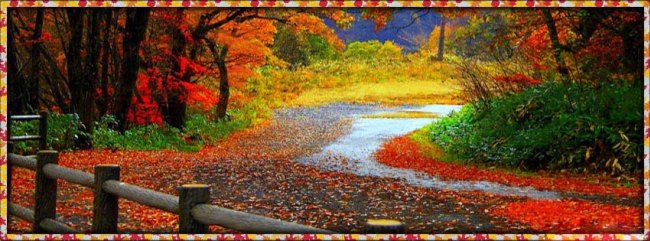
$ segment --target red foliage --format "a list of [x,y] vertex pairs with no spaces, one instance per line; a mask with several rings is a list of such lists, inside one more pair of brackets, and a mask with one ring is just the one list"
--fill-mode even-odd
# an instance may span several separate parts
[[518,73],[516,73],[510,76],[498,76],[494,77],[495,81],[505,83],[514,84],[518,84],[527,86],[540,84],[541,82],[540,80],[531,78],[525,75]]
[[527,200],[519,202],[513,202],[491,209],[490,214],[498,216],[503,216],[511,220],[528,224],[535,230],[544,232],[573,233],[578,232],[591,233],[601,231],[609,232],[632,233],[637,231],[642,225],[643,212],[641,207],[617,206],[613,205],[601,204],[580,200]]
[[183,82],[181,83],[188,94],[185,99],[186,103],[197,107],[202,110],[207,111],[211,110],[215,106],[218,101],[218,94],[214,91],[204,86],[193,83]]
[[200,75],[206,74],[208,73],[208,69],[192,60],[188,58],[182,56],[178,58],[180,69],[178,75],[181,76],[187,73],[187,71],[190,71],[190,73],[197,76]]
[[540,190],[549,190],[574,193],[585,194],[611,195],[621,197],[641,198],[643,190],[640,186],[632,187],[613,187],[605,180],[597,180],[603,184],[590,183],[587,179],[582,179],[565,175],[552,175],[547,174],[543,175],[522,177],[506,171],[500,170],[488,170],[480,169],[476,167],[438,161],[423,155],[422,154],[417,143],[407,137],[397,137],[385,143],[375,154],[379,162],[395,167],[412,169],[424,172],[442,179],[451,180],[488,181],[513,186],[526,187],[530,186]]
[[130,123],[134,123],[138,125],[158,124],[162,124],[163,120],[161,115],[159,109],[158,103],[152,99],[151,91],[149,86],[151,80],[148,76],[141,72],[142,73],[138,73],[136,91],[137,91],[136,95],[132,97],[132,107],[129,111],[127,115],[127,119]]

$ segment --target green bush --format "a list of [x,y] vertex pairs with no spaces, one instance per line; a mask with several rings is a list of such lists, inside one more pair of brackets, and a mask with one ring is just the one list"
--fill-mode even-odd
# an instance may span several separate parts
[[232,118],[229,120],[222,120],[218,121],[212,120],[206,114],[194,113],[187,119],[185,133],[193,139],[197,140],[201,143],[211,144],[226,137],[234,131],[239,130],[258,124],[269,117],[271,113],[271,111],[267,104],[261,99],[255,99],[240,107],[242,108],[233,109],[228,113]]
[[205,145],[212,144],[219,140],[224,138],[234,131],[242,129],[258,123],[267,118],[271,112],[266,103],[259,99],[255,99],[245,104],[239,108],[231,109],[228,114],[232,118],[228,120],[223,120],[217,121],[212,119],[213,113],[205,113],[197,111],[189,113],[185,128],[183,131],[166,125],[162,126],[157,125],[139,126],[134,127],[121,134],[111,128],[117,125],[117,121],[114,117],[110,116],[103,117],[97,124],[93,136],[94,147],[99,148],[110,148],[136,150],[150,150],[171,149],[185,151],[198,151]]
[[330,60],[336,59],[339,51],[329,42],[324,38],[318,35],[305,32],[295,32],[285,27],[280,27],[274,38],[274,42],[272,48],[274,55],[280,59],[288,63],[291,70],[295,70],[299,67],[308,65],[315,61]]
[[[47,142],[48,148],[58,150],[69,150],[74,149],[76,140],[85,137],[89,135],[80,130],[81,122],[77,115],[63,114],[52,112],[48,118],[48,125]],[[32,135],[38,135],[39,131],[39,122],[35,120],[36,121],[13,122],[11,126],[11,132],[12,136]],[[13,145],[13,152],[21,154],[35,154],[37,151],[39,146],[37,141],[29,141],[27,142],[19,142]]]
[[274,39],[273,50],[274,55],[287,62],[292,70],[300,66],[308,65],[308,59],[307,54],[299,40],[299,36],[288,28],[282,27],[277,32]]
[[122,134],[110,128],[114,124],[115,118],[111,116],[102,118],[98,124],[93,134],[94,148],[110,148],[136,150],[150,150],[171,149],[189,151],[194,151],[200,149],[200,143],[195,143],[188,141],[180,130],[172,127],[155,125],[139,126],[134,127],[126,131]]
[[460,158],[470,161],[489,163],[532,170],[545,169],[549,170],[596,171],[606,171],[614,173],[632,173],[640,171],[642,167],[643,143],[643,103],[640,86],[624,83],[608,83],[595,87],[584,84],[570,84],[547,83],[529,88],[520,93],[494,98],[487,109],[477,110],[471,107],[466,107],[461,111],[439,121],[434,124],[430,132],[432,140],[446,151]]
[[333,60],[337,58],[338,53],[336,48],[331,44],[327,40],[320,36],[315,34],[307,34],[306,39],[305,50],[310,61],[310,63],[316,61],[329,60]]
[[376,60],[382,61],[391,60],[397,60],[402,58],[402,48],[390,41],[382,43],[376,40],[371,41],[361,42],[353,42],[347,45],[347,47],[343,54],[344,58],[352,59],[369,61]]

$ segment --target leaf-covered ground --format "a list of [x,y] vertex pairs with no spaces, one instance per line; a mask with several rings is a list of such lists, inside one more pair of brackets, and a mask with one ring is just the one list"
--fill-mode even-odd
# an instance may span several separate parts
[[[188,183],[205,183],[211,186],[213,204],[238,210],[346,233],[363,232],[364,222],[369,218],[389,218],[402,220],[407,225],[407,232],[424,233],[455,233],[478,232],[495,233],[565,231],[570,232],[599,231],[627,232],[641,230],[641,206],[634,203],[623,206],[587,201],[573,201],[569,204],[562,200],[559,205],[545,200],[541,204],[525,198],[497,196],[478,191],[468,192],[447,191],[411,186],[397,179],[366,176],[324,171],[292,161],[317,152],[324,145],[349,131],[351,124],[343,113],[365,114],[365,109],[353,106],[335,106],[333,110],[297,108],[285,113],[277,113],[275,119],[257,127],[236,133],[216,145],[205,148],[199,152],[94,150],[61,153],[60,165],[92,172],[93,164],[112,163],[122,166],[122,181],[173,194],[177,186]],[[120,232],[177,232],[177,216],[122,200],[120,204]],[[58,194],[58,215],[61,220],[81,230],[89,231],[92,206],[92,193],[90,189],[62,182]],[[26,170],[14,169],[11,200],[21,205],[31,206],[33,202],[33,174]],[[582,223],[595,223],[588,230],[564,229],[565,224],[574,221],[556,218],[570,213],[572,208],[599,211],[591,216],[584,212],[578,216]],[[541,217],[556,226],[549,226],[530,215],[530,206],[551,210],[555,207],[566,207],[561,211]],[[593,189],[593,192],[605,192],[621,198],[636,197],[618,189]],[[11,232],[29,232],[29,224],[10,220]],[[233,232],[233,231],[213,226],[213,232]],[[409,168],[417,168],[416,159]],[[402,159],[407,156],[394,157]]]
[[562,192],[564,198],[557,200],[520,200],[499,205],[492,208],[488,211],[490,215],[507,218],[513,221],[524,223],[534,230],[561,233],[584,232],[611,232],[630,233],[642,230],[642,194],[643,190],[638,184],[631,187],[613,186],[612,181],[607,178],[590,176],[580,177],[566,175],[536,174],[524,176],[502,170],[491,170],[448,162],[437,161],[426,154],[426,147],[406,136],[390,139],[376,154],[377,160],[387,165],[402,168],[407,168],[421,171],[445,180],[486,181],[521,187],[529,186],[537,189]]

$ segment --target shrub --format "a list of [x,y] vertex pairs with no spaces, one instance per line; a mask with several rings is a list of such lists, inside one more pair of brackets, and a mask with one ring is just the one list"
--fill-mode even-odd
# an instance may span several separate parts
[[343,54],[344,58],[359,60],[370,61],[375,60],[382,61],[397,60],[402,58],[402,49],[391,41],[387,41],[383,43],[376,40],[361,42],[353,42],[349,44]]
[[[47,142],[48,148],[59,150],[70,150],[75,148],[77,140],[88,136],[88,134],[80,130],[81,122],[77,115],[63,114],[59,114],[52,111],[48,118],[48,125]],[[13,136],[32,135],[38,135],[39,131],[39,121],[29,121],[27,122],[13,122],[11,126],[11,133]],[[13,152],[20,154],[35,154],[38,149],[38,143],[30,141],[28,142],[19,142],[13,145]]]
[[100,120],[93,134],[93,140],[96,148],[110,148],[136,150],[151,150],[170,149],[192,151],[200,149],[200,143],[193,143],[182,134],[180,130],[169,126],[157,125],[136,126],[126,131],[122,134],[110,128],[115,123],[115,118],[111,116],[107,116]]
[[435,123],[430,132],[433,141],[452,154],[469,161],[489,163],[535,170],[539,169],[585,171],[608,171],[614,174],[639,172],[642,168],[643,142],[643,101],[639,86],[626,83],[613,83],[603,84],[597,88],[587,84],[571,84],[546,83],[526,89],[521,93],[493,98],[487,109],[477,110],[469,107]]
[[209,117],[211,116],[200,113],[192,113],[189,117],[186,123],[185,133],[190,139],[206,144],[212,144],[219,140],[224,138],[234,131],[239,130],[258,124],[269,117],[271,113],[271,111],[267,103],[260,99],[254,99],[247,103],[240,108],[230,110],[228,114],[232,117],[230,120],[214,120]]
[[259,99],[254,99],[237,108],[233,108],[229,110],[228,115],[232,118],[223,120],[214,120],[215,113],[211,112],[204,112],[198,109],[189,112],[184,131],[165,125],[155,125],[137,126],[130,129],[121,134],[113,129],[117,124],[117,120],[112,116],[105,116],[98,122],[92,137],[96,148],[109,148],[139,150],[150,150],[171,149],[185,151],[198,151],[205,145],[209,145],[228,136],[232,132],[238,130],[257,124],[269,117],[271,112],[267,103]]
[[308,65],[308,58],[306,52],[303,47],[299,40],[299,36],[287,28],[283,27],[277,31],[274,39],[273,50],[274,55],[285,61],[289,64],[290,68],[294,69],[300,66]]
[[307,34],[305,48],[305,50],[310,61],[311,62],[325,60],[332,60],[337,58],[339,53],[336,48],[325,39],[319,35],[311,34]]

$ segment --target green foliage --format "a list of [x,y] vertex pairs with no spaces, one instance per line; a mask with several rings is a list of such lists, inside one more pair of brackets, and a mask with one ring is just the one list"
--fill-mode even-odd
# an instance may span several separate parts
[[133,127],[122,134],[107,127],[114,118],[108,117],[101,120],[98,127],[93,134],[93,138],[96,148],[111,148],[137,150],[150,150],[171,149],[188,151],[192,151],[200,149],[200,145],[187,141],[179,130],[175,128],[167,126],[150,125]]
[[402,48],[390,41],[382,43],[376,40],[371,41],[361,42],[353,42],[347,45],[347,47],[343,54],[344,57],[350,59],[370,61],[375,60],[383,61],[390,60],[398,60],[402,58]]
[[295,69],[299,66],[303,66],[308,64],[308,60],[307,55],[304,49],[301,45],[298,35],[293,32],[290,29],[282,27],[284,28],[279,28],[277,33],[276,33],[272,50],[275,56],[285,61],[290,65],[291,69]]
[[575,171],[588,170],[609,171],[615,174],[639,172],[642,168],[643,142],[643,103],[639,87],[628,83],[604,84],[596,88],[590,85],[582,84],[563,85],[555,83],[546,83],[526,90],[517,94],[499,97],[492,100],[488,108],[480,110],[467,106],[461,111],[439,121],[430,128],[430,134],[433,141],[447,152],[460,158],[470,161],[488,163],[534,170],[540,169],[559,170],[566,169]]
[[306,39],[306,43],[304,47],[308,58],[309,58],[310,62],[325,60],[332,60],[338,58],[338,53],[334,46],[331,45],[327,40],[322,37],[318,35],[312,34],[307,34]]
[[166,125],[164,126],[153,125],[133,127],[121,134],[110,127],[116,126],[117,121],[114,117],[110,116],[103,117],[97,124],[93,136],[93,140],[96,148],[111,148],[137,150],[150,150],[171,149],[185,151],[198,151],[205,145],[209,145],[228,136],[232,132],[243,129],[252,125],[257,124],[268,117],[271,113],[266,103],[259,99],[255,99],[244,105],[240,108],[230,109],[229,115],[233,117],[229,120],[213,120],[214,113],[202,113],[200,112],[190,113],[187,120],[185,129],[183,131]]
[[272,50],[275,56],[288,63],[291,70],[294,70],[299,67],[308,65],[315,61],[336,59],[338,54],[336,49],[325,39],[321,36],[305,32],[296,33],[287,28],[279,28],[277,33],[276,33]]
[[[81,122],[77,115],[61,114],[53,112],[48,116],[48,136],[47,140],[48,148],[59,150],[70,150],[75,148],[75,141],[80,138],[87,137],[88,134],[80,130]],[[36,121],[18,122],[13,122],[11,126],[11,132],[12,136],[32,135],[38,135],[39,131],[39,122],[35,120]],[[13,152],[21,154],[35,154],[38,149],[38,141],[30,141],[26,142],[18,142],[13,147]]]
[[206,115],[198,113],[192,114],[187,120],[186,125],[185,134],[201,142],[210,144],[227,137],[230,133],[258,124],[269,117],[271,113],[267,103],[260,99],[254,99],[240,108],[236,109],[231,109],[228,114],[233,117],[229,120],[212,120]]

